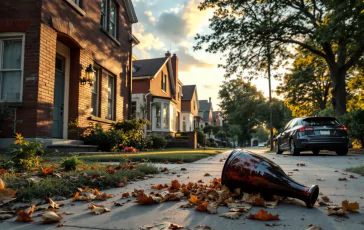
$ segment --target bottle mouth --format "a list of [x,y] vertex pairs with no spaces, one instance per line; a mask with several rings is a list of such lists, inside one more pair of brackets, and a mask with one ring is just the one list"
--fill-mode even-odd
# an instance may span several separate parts
[[313,207],[317,200],[319,193],[319,189],[318,185],[312,185],[307,191],[306,196],[306,200],[305,202],[307,207],[309,208]]

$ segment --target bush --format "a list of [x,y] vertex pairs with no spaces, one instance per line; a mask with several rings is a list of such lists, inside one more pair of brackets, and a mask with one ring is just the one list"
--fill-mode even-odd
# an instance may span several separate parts
[[345,125],[348,129],[348,132],[350,137],[359,141],[362,147],[364,147],[364,110],[357,110],[348,113],[338,118],[341,123]]
[[86,135],[84,138],[85,144],[93,145],[97,145],[99,150],[104,151],[110,151],[118,143],[117,138],[118,134],[114,130],[104,131],[101,125],[102,124],[97,123],[92,129],[89,135]]
[[200,128],[196,128],[195,130],[197,133],[197,140],[198,144],[202,145],[200,146],[205,146],[205,136],[201,129]]
[[62,159],[61,167],[62,166],[67,171],[76,170],[78,166],[82,165],[83,163],[84,162],[80,160],[76,157],[78,156],[71,156],[73,157],[69,157],[65,159]]
[[150,149],[162,149],[166,147],[167,143],[166,139],[162,136],[153,134],[151,134],[147,136],[147,145],[146,147]]
[[24,169],[30,169],[39,165],[39,160],[37,156],[35,155],[38,153],[44,153],[43,148],[42,150],[43,145],[43,141],[30,141],[24,140],[22,135],[20,134],[16,134],[16,138],[15,143],[10,146],[10,154],[15,154],[15,155],[11,160],[14,164],[15,167],[18,167]]

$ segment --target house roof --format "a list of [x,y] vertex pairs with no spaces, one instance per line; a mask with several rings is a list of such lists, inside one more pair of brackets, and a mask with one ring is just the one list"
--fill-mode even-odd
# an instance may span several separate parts
[[199,111],[203,111],[206,110],[210,111],[210,110],[212,106],[209,102],[208,100],[201,100],[197,101],[199,102]]
[[133,4],[131,0],[124,0],[124,2],[126,6],[126,10],[129,20],[132,24],[135,23],[139,22],[138,21],[135,11]]
[[133,67],[137,70],[133,73],[133,77],[139,77],[150,76],[152,77],[156,75],[161,68],[165,63],[168,58],[169,57],[163,57],[161,58],[148,59],[138,60],[134,60],[133,63]]
[[182,100],[192,100],[194,92],[196,88],[196,85],[183,85],[182,88],[182,93],[183,95]]

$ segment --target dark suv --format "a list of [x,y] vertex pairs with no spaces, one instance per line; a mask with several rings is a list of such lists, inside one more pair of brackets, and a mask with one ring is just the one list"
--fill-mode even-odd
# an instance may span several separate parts
[[347,128],[334,118],[330,117],[308,117],[304,118],[296,118],[290,121],[276,138],[276,153],[281,155],[284,150],[290,151],[291,155],[299,155],[301,151],[310,150],[316,155],[319,154],[320,150],[328,150],[335,151],[339,155],[346,155],[348,152],[349,140]]

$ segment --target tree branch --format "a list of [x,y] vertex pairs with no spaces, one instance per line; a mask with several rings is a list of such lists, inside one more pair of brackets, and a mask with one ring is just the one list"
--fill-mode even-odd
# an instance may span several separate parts
[[317,55],[318,55],[326,59],[327,57],[328,56],[324,53],[318,50],[311,46],[306,44],[292,39],[287,39],[277,38],[272,40],[279,41],[285,43],[297,44],[298,45],[305,49],[306,49]]
[[346,71],[350,69],[362,56],[364,51],[364,47],[363,46],[359,48],[351,57],[347,63],[343,66],[343,70]]

